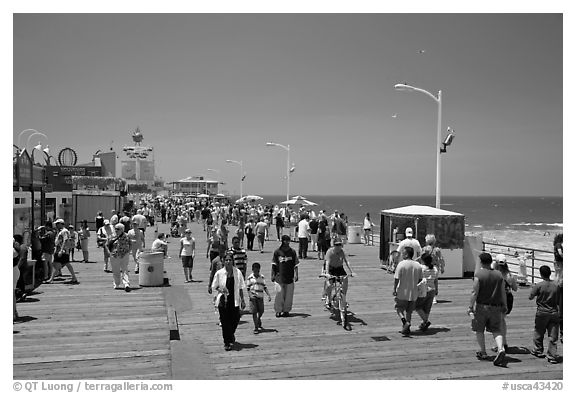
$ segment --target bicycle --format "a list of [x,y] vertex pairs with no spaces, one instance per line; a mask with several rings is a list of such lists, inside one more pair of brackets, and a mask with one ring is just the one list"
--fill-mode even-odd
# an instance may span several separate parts
[[340,276],[335,276],[328,274],[322,274],[318,277],[326,278],[328,281],[332,281],[332,293],[331,298],[327,300],[326,307],[334,314],[339,313],[340,317],[340,322],[345,330],[351,330],[347,320],[347,307],[348,307],[345,294],[343,292],[343,286],[344,282],[348,275]]
[[381,267],[389,273],[393,274],[399,261],[399,255],[398,251],[391,251],[385,263]]

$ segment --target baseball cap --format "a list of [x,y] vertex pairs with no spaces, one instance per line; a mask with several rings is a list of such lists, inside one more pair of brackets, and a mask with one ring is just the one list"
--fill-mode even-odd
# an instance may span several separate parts
[[334,239],[334,243],[332,244],[337,245],[342,245],[343,243],[341,238],[338,237]]
[[408,227],[407,227],[405,231],[405,235],[408,236],[413,236],[413,232],[412,228]]
[[189,229],[187,229],[183,232],[188,233],[192,233],[192,230],[188,228]]
[[123,224],[119,223],[114,226],[116,229],[123,229],[125,228]]
[[105,219],[103,223],[105,224],[103,225],[109,225],[110,223],[111,222],[107,219]]
[[55,219],[54,224],[64,224],[64,220],[60,218],[56,220]]

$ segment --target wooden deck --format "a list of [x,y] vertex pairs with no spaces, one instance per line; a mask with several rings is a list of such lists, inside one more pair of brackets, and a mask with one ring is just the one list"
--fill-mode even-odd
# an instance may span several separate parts
[[[563,379],[563,364],[553,365],[530,355],[535,304],[527,299],[529,290],[523,287],[516,293],[514,309],[508,319],[508,342],[514,353],[507,355],[507,367],[496,367],[490,362],[475,359],[476,343],[466,313],[471,286],[471,279],[440,281],[440,302],[433,307],[431,317],[432,327],[425,333],[415,332],[409,339],[399,335],[400,323],[395,313],[392,292],[393,277],[379,268],[378,249],[360,244],[344,246],[357,277],[350,279],[349,299],[352,331],[345,331],[324,309],[320,300],[322,281],[317,278],[321,264],[317,259],[301,260],[291,317],[274,318],[273,302],[266,303],[263,321],[265,332],[254,336],[251,315],[244,315],[236,333],[238,349],[228,352],[224,350],[211,295],[207,294],[208,262],[205,256],[205,233],[198,224],[189,224],[198,244],[193,274],[196,282],[185,284],[180,262],[176,255],[178,248],[177,241],[171,238],[170,253],[173,258],[166,260],[165,267],[171,287],[140,288],[129,293],[112,290],[112,275],[103,273],[102,252],[94,246],[90,256],[99,263],[82,264],[74,263],[81,285],[56,284],[42,285],[26,302],[17,304],[24,321],[13,324],[14,379],[335,379],[358,380],[389,379],[512,379],[526,380]],[[262,265],[262,272],[269,280],[272,251],[280,244],[272,239],[265,245],[265,253],[249,252],[249,266],[258,260]],[[176,310],[179,340],[171,340],[167,308]],[[148,245],[154,235],[150,228],[146,234]],[[413,320],[414,331],[420,321],[415,313]],[[486,334],[488,346],[494,341]],[[166,224],[159,229],[168,233]],[[133,282],[137,285],[137,276],[132,275]],[[564,346],[559,344],[560,355]]]

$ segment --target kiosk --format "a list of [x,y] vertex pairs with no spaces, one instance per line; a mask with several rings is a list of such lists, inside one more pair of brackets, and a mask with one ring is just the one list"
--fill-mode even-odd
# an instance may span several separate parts
[[391,252],[396,250],[400,241],[404,238],[405,229],[410,226],[414,232],[414,238],[418,240],[422,246],[425,246],[425,238],[427,234],[434,234],[436,238],[436,246],[440,248],[445,261],[445,272],[441,276],[445,278],[459,278],[464,277],[464,260],[463,256],[465,241],[465,218],[462,214],[426,206],[414,205],[381,211],[380,251],[379,256],[382,262],[387,261]]

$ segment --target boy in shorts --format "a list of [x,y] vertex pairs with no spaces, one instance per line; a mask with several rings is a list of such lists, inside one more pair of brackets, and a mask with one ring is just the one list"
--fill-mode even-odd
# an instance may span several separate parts
[[481,266],[474,276],[473,288],[468,313],[471,318],[472,330],[475,331],[477,340],[480,350],[476,353],[476,357],[480,360],[488,360],[488,356],[486,352],[484,332],[486,330],[492,333],[497,344],[498,352],[492,363],[496,366],[504,366],[505,352],[503,345],[503,338],[501,324],[502,319],[507,310],[506,305],[507,303],[503,275],[498,271],[491,270],[492,256],[488,253],[481,253],[479,256]]
[[252,274],[247,278],[246,282],[249,295],[250,307],[252,313],[254,324],[254,329],[253,333],[256,334],[263,330],[261,320],[261,318],[264,312],[264,292],[268,297],[268,301],[271,302],[271,297],[267,289],[264,276],[260,274],[261,265],[257,262],[252,264]]
[[[534,349],[531,350],[531,354],[539,358],[547,357],[548,361],[553,364],[558,363],[557,348],[557,343],[559,335],[560,318],[559,311],[559,303],[560,295],[558,283],[550,280],[551,270],[549,266],[544,265],[539,268],[542,281],[532,287],[529,297],[530,300],[536,298],[537,310],[535,316],[534,339]],[[549,338],[548,352],[544,356],[543,338],[547,331]]]

